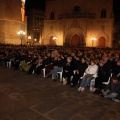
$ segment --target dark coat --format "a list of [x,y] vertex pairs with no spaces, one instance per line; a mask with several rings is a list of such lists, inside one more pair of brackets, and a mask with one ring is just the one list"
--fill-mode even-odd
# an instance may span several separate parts
[[[66,77],[64,78],[72,76],[73,74],[74,67],[71,61],[71,63],[66,62],[66,63],[63,68],[63,77]],[[69,72],[64,72],[67,71]]]
[[[110,90],[110,93],[116,93],[120,94],[120,82],[119,82],[115,84],[111,81],[110,82],[106,88],[105,90]],[[112,90],[112,83],[114,86]]]
[[118,75],[120,72],[120,66],[117,65],[117,63],[115,63],[112,70],[113,75]]
[[102,66],[99,66],[98,71],[98,78],[102,80],[100,81],[108,81],[108,79],[110,76],[110,69],[105,66],[101,67]]
[[77,69],[79,72],[79,76],[83,76],[84,73],[88,66],[89,65],[85,62],[86,63],[79,62],[78,67],[77,65]]

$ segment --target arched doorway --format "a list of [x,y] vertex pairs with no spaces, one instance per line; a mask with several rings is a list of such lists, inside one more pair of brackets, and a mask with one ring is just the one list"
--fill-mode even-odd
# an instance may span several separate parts
[[79,45],[80,41],[80,37],[76,34],[72,37],[70,45],[75,46]]
[[101,47],[105,47],[105,41],[106,41],[104,37],[100,37],[98,46]]
[[51,36],[49,40],[49,45],[56,45],[56,41],[54,40],[54,36]]
[[66,36],[65,34],[65,39],[64,43],[65,45],[78,46],[84,46],[85,44],[85,38],[83,32],[80,28],[70,28],[72,29],[68,30]]

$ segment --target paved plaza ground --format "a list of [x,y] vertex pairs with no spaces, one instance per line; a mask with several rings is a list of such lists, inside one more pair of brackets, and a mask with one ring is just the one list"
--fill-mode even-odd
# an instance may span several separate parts
[[7,68],[4,66],[0,66],[0,120],[120,120],[120,104],[93,94],[94,93],[91,93],[87,90],[83,92],[82,93],[77,91],[77,88],[72,88],[71,89],[69,85],[64,86],[59,82],[52,82],[52,78],[43,78],[41,74],[39,77],[37,77],[33,75],[29,75],[24,72],[19,70],[15,70]]

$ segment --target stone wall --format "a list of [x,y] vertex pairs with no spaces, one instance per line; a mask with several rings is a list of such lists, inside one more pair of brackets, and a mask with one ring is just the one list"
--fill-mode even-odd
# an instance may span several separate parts
[[[0,36],[0,42],[3,43],[16,44],[18,44],[22,43],[20,41],[20,37],[17,33],[18,31],[22,29],[24,32],[25,30],[25,23],[21,21],[21,7],[22,5],[21,0],[0,0],[0,11],[1,9],[0,18],[0,29],[1,27]],[[24,44],[26,43],[24,38],[23,42]]]

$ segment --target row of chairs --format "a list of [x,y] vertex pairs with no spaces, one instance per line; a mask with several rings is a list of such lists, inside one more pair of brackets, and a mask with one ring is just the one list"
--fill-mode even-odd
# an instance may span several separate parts
[[[104,85],[108,85],[111,79],[112,75],[112,72],[107,82],[103,82]],[[60,78],[60,82],[62,82],[62,78],[63,68],[61,72],[56,72],[58,73]],[[95,78],[91,80],[90,87],[95,84]],[[42,69],[43,77],[47,77],[46,76],[45,68]],[[7,63],[7,67],[10,68],[11,68],[11,61],[8,61]],[[84,74],[82,77],[79,78],[82,79],[84,77],[85,73]],[[75,74],[76,71],[74,69],[73,73]],[[71,81],[73,78],[73,76],[71,76]],[[21,71],[21,68],[19,64],[20,69]],[[118,74],[119,76],[120,74],[120,73]],[[52,77],[53,79],[53,76]]]
[[[12,61],[8,61],[7,63],[7,67],[10,68],[12,67],[11,62]],[[45,70],[45,68],[42,69],[43,77],[46,77]],[[19,67],[21,71],[22,70],[21,65],[20,63]],[[21,62],[22,62],[22,61],[21,60]],[[34,71],[33,72],[34,74]]]

